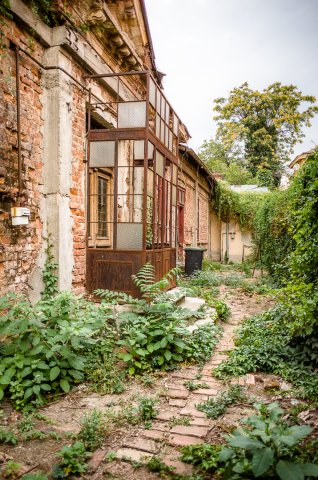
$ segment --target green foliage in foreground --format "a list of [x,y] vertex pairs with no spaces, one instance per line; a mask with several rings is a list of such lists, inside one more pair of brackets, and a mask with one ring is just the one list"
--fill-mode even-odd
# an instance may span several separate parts
[[204,402],[201,403],[196,406],[197,410],[204,412],[209,419],[215,419],[224,414],[229,406],[245,401],[246,401],[246,396],[243,391],[242,387],[239,385],[231,385],[228,389],[223,392],[219,394],[214,398],[210,398]]
[[71,476],[81,474],[87,471],[87,465],[86,461],[92,455],[86,451],[84,443],[78,441],[70,446],[65,446],[60,450],[59,455],[61,457],[61,461],[53,467],[51,476],[54,480],[67,478]]
[[283,420],[284,410],[280,408],[278,404],[274,403],[269,405],[255,404],[254,406],[257,410],[257,414],[249,417],[241,422],[246,426],[236,430],[231,434],[225,436],[226,445],[199,445],[184,447],[182,460],[194,464],[199,471],[214,473],[221,479],[249,479],[258,478],[262,479],[303,480],[308,477],[318,477],[318,465],[311,463],[309,458],[302,459],[301,450],[296,447],[311,433],[312,429],[308,425],[292,426]]
[[26,404],[40,405],[45,403],[45,395],[63,392],[67,393],[73,384],[83,381],[86,356],[96,342],[96,338],[109,313],[108,309],[103,305],[97,305],[69,292],[64,292],[49,300],[42,300],[33,305],[23,297],[9,295],[0,299],[0,337],[2,341],[2,348],[0,364],[0,399],[6,394],[11,398],[17,408],[23,408]]
[[284,320],[289,318],[287,307],[278,306],[260,315],[252,317],[245,321],[236,334],[236,348],[230,352],[228,360],[222,363],[213,371],[213,375],[217,378],[227,379],[236,376],[240,376],[250,372],[262,371],[276,374],[293,383],[298,389],[298,395],[305,398],[309,398],[314,400],[318,398],[318,376],[312,365],[316,363],[316,359],[308,357],[307,352],[302,349],[300,345],[293,345],[292,337]]

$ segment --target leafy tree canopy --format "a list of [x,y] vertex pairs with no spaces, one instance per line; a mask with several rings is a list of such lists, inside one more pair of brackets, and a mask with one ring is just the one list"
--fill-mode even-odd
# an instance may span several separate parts
[[[282,173],[283,163],[287,161],[296,143],[300,142],[304,135],[302,127],[311,125],[310,121],[318,112],[318,106],[313,104],[317,101],[314,96],[305,95],[293,85],[283,85],[279,82],[274,83],[261,91],[251,89],[247,82],[238,87],[233,89],[228,98],[219,98],[214,101],[215,105],[214,109],[218,114],[214,117],[218,125],[216,141],[222,144],[227,152],[241,149],[247,169],[252,175],[259,177],[259,184],[278,184]],[[304,108],[304,101],[309,104],[308,108]]]
[[222,174],[222,178],[229,183],[234,185],[251,184],[257,184],[257,180],[246,167],[241,159],[241,151],[230,151],[220,142],[211,139],[210,141],[205,141],[201,147],[199,153],[200,158],[205,162],[212,172]]

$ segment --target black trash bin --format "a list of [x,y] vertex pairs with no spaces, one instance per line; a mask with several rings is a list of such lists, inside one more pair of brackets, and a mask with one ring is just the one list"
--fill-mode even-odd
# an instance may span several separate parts
[[207,250],[206,249],[193,247],[186,247],[188,248],[184,248],[185,254],[185,271],[186,275],[191,275],[197,270],[202,270],[203,253]]

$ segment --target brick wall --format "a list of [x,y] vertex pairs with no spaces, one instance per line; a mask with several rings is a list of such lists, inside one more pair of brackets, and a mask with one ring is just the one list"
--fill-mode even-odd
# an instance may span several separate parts
[[[10,208],[16,204],[9,195],[0,194],[0,292],[19,291],[26,293],[28,278],[34,268],[41,246],[42,227],[40,217],[40,204],[42,184],[42,126],[43,126],[41,97],[42,93],[41,80],[41,73],[38,67],[28,59],[24,59],[20,66],[21,118],[22,164],[22,177],[23,189],[27,194],[21,198],[20,205],[27,205],[32,211],[29,226],[11,227]],[[10,20],[6,20],[5,25],[2,25],[4,36],[2,40],[5,44],[0,65],[0,188],[9,190],[12,194],[17,193],[18,177],[16,83],[15,53],[10,48],[10,41],[19,38],[21,45],[27,46],[30,38]],[[35,56],[39,56],[43,53],[41,46],[34,42],[33,51]]]

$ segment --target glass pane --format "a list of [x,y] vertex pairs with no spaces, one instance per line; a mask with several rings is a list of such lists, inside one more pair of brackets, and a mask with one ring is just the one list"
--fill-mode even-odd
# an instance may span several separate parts
[[155,130],[155,117],[156,115],[155,110],[150,104],[149,111],[149,127],[150,129],[154,134]]
[[155,101],[155,97],[156,87],[154,82],[150,77],[149,90],[149,101],[154,107],[156,106]]
[[164,176],[164,172],[165,160],[164,156],[157,150],[156,153],[156,173],[162,177]]
[[142,250],[142,224],[130,223],[118,223],[117,226],[117,249],[132,250]]
[[166,120],[167,125],[169,125],[170,109],[170,107],[168,103],[166,103],[165,122]]
[[144,167],[135,167],[134,170],[134,194],[142,194],[144,190]]
[[154,145],[150,142],[148,142],[148,159],[153,159],[154,157]]
[[143,160],[144,158],[144,141],[142,140],[135,140],[134,143],[134,159],[137,160]]
[[159,115],[160,115],[161,109],[161,94],[159,89],[157,89],[156,107],[156,109]]
[[159,138],[160,138],[160,119],[159,115],[156,115],[156,137]]
[[146,219],[147,223],[146,240],[146,245],[147,249],[152,247],[153,235],[153,198],[152,198],[148,196],[147,199],[147,215]]
[[174,184],[177,184],[177,172],[178,170],[177,165],[173,164],[172,169],[173,167],[173,174],[172,179]]
[[172,205],[176,205],[177,201],[177,194],[176,187],[174,184],[172,187]]
[[168,138],[169,130],[167,126],[165,126],[165,144],[168,149]]
[[146,102],[128,102],[124,103],[118,103],[118,128],[132,128],[145,127],[146,123]]
[[121,140],[119,141],[118,142],[118,166],[123,166],[132,167],[133,165],[133,154],[134,142],[131,140]]
[[123,223],[142,222],[142,218],[143,208],[142,209],[143,201],[143,195],[118,195],[117,200],[117,223]]
[[97,141],[95,142],[90,142],[90,167],[113,167],[115,162],[115,141]]
[[160,139],[163,144],[164,142],[164,132],[165,126],[163,120],[161,120],[160,123]]
[[161,96],[161,116],[164,120],[165,116],[165,106],[166,102],[164,96]]
[[169,128],[169,138],[168,147],[171,152],[172,150],[172,132]]
[[107,224],[108,207],[107,205],[108,183],[106,179],[102,177],[98,177],[98,237],[108,237]]
[[173,120],[173,132],[177,137],[178,135],[178,127],[179,123],[178,118],[174,113]]
[[152,197],[153,197],[153,187],[154,175],[153,170],[148,169],[147,189],[147,194]]

